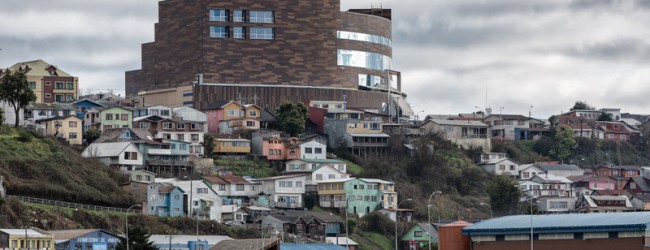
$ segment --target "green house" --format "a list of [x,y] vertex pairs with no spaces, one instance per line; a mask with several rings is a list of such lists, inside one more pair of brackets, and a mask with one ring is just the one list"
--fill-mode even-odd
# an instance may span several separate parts
[[382,201],[383,193],[379,189],[379,185],[374,183],[367,182],[361,179],[352,179],[345,182],[345,192],[349,200],[348,203],[348,213],[356,214],[361,217],[382,208]]
[[437,229],[433,225],[426,223],[417,223],[405,234],[401,238],[402,246],[406,246],[402,249],[428,249],[429,237],[432,244],[438,244],[438,236]]
[[106,108],[100,109],[99,114],[100,119],[101,123],[99,127],[102,132],[107,129],[118,128],[132,128],[132,124],[133,110],[123,107],[108,107]]

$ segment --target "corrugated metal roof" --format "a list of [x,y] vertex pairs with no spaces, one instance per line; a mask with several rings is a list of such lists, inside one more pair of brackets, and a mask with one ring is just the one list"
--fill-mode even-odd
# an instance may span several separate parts
[[27,234],[28,237],[45,237],[49,236],[49,235],[42,233],[39,232],[32,229],[0,229],[0,232],[3,232],[9,235],[14,235],[20,237],[20,236],[24,237]]
[[82,156],[87,157],[115,157],[119,156],[121,152],[125,150],[129,146],[133,144],[130,142],[107,142],[105,143],[93,143],[89,146],[82,152]]
[[[625,231],[640,231],[645,230],[650,222],[650,212],[626,212],[624,213],[606,213],[572,214],[540,215],[532,216],[534,231],[538,233],[561,233],[584,232],[602,232]],[[486,220],[464,228],[463,235],[493,235],[520,234],[530,231],[531,225],[530,219],[532,215],[514,215]]]

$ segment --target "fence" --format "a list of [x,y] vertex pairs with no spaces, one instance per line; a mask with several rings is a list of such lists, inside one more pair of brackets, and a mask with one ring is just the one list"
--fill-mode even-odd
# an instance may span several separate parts
[[6,195],[6,197],[11,197],[16,198],[22,201],[22,202],[38,204],[53,205],[53,206],[69,208],[81,209],[99,211],[127,212],[127,211],[135,213],[139,213],[142,211],[139,209],[130,209],[126,208],[110,207],[91,205],[75,203],[60,201],[38,198],[22,196]]

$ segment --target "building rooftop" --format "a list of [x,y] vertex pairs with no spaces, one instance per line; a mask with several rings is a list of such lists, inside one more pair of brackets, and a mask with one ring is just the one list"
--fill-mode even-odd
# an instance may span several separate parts
[[280,243],[280,248],[284,250],[345,250],[345,247],[342,247],[338,245],[333,244],[335,243],[330,244],[326,244],[320,243],[315,244],[295,243]]
[[[650,223],[650,212],[626,212],[624,213],[603,213],[569,214],[539,215],[532,216],[533,226],[534,231],[538,233],[563,233],[586,232],[604,232],[627,231],[645,231]],[[524,234],[529,233],[531,228],[530,215],[515,215],[496,218],[483,221],[463,229],[463,235],[473,236],[476,235],[501,235]]]

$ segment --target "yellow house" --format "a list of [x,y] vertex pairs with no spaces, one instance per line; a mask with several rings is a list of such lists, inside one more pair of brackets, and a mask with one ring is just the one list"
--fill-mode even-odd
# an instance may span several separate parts
[[25,73],[30,88],[37,96],[35,103],[71,103],[78,99],[78,78],[67,73],[53,65],[39,59],[39,60],[30,61],[17,63],[8,68],[10,70],[14,72],[21,72]]
[[251,141],[244,139],[226,139],[218,138],[214,140],[215,147],[213,152],[217,154],[249,154],[251,151]]
[[344,179],[332,179],[320,181],[318,185],[319,207],[345,207],[346,205],[345,196],[346,198],[345,182],[351,180],[349,177]]
[[71,115],[66,117],[55,117],[47,119],[38,120],[36,123],[45,126],[46,135],[49,135],[57,137],[66,139],[70,144],[78,145],[82,144],[82,120],[76,116]]
[[10,249],[14,250],[25,249],[53,250],[55,250],[55,245],[54,236],[49,234],[44,233],[33,229],[0,229],[0,249]]
[[245,112],[245,117],[248,118],[260,119],[261,117],[262,108],[254,104],[247,104],[249,105],[244,105],[244,109],[246,113]]
[[223,119],[221,120],[228,120],[241,118],[246,117],[241,113],[243,112],[242,107],[238,102],[234,101],[230,101],[230,102],[222,106],[223,112]]

